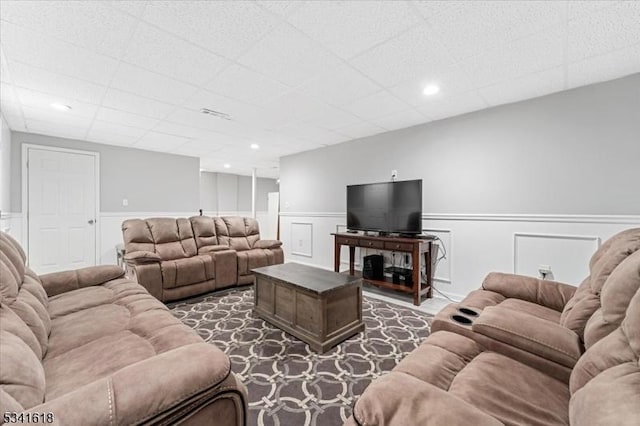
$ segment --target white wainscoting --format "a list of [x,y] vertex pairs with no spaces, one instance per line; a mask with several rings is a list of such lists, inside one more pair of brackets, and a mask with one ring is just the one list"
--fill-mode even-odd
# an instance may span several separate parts
[[10,235],[18,241],[21,242],[22,240],[22,235],[21,231],[22,225],[22,213],[7,212],[9,213],[2,213],[0,216],[0,230]]
[[[515,272],[537,276],[538,265],[550,265],[555,279],[577,286],[586,275],[589,259],[599,244],[618,232],[628,228],[640,226],[640,216],[530,215],[477,215],[455,214],[423,214],[423,232],[438,236],[447,256],[438,263],[435,273],[435,289],[453,300],[460,300],[471,291],[480,287],[483,278],[491,271]],[[333,268],[333,239],[330,234],[338,230],[343,231],[347,216],[342,212],[281,212],[280,217],[281,236],[286,260],[309,264],[329,269]],[[299,223],[311,224],[308,241],[300,243],[300,237],[296,234],[298,241],[292,240],[292,227]],[[310,246],[311,257],[302,255],[296,247],[302,244]],[[364,255],[376,252],[369,249],[356,252],[357,265]],[[343,248],[341,259],[345,270],[348,251]]]
[[583,260],[588,259],[599,248],[601,241],[600,237],[596,236],[566,235],[522,233],[514,233],[513,269],[515,273],[525,275],[538,276],[540,267],[550,266],[551,274],[547,279],[556,279],[560,276],[563,282],[578,283],[589,274],[588,263]]

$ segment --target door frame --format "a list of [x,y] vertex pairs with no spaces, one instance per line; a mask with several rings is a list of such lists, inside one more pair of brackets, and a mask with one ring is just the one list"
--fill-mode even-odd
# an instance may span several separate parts
[[100,207],[100,153],[95,151],[89,151],[34,144],[27,143],[23,143],[21,153],[21,187],[22,198],[21,202],[22,210],[22,233],[21,237],[24,250],[27,256],[27,262],[29,259],[29,218],[28,199],[29,195],[28,174],[28,155],[29,149],[35,149],[48,151],[70,153],[86,155],[94,157],[95,171],[95,189],[96,199],[94,216],[95,224],[95,265],[100,265],[100,236],[101,218],[99,217]]

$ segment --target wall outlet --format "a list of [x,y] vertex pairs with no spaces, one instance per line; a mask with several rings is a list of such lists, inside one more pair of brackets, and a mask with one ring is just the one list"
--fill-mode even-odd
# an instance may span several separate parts
[[397,170],[392,170],[391,175],[392,180],[397,179],[398,175],[398,174]]
[[544,280],[547,279],[553,279],[553,273],[550,265],[546,265],[542,264],[538,266],[539,277]]
[[127,198],[123,198],[122,201],[122,205],[126,207],[127,205],[128,207],[129,202],[128,204],[128,200]]

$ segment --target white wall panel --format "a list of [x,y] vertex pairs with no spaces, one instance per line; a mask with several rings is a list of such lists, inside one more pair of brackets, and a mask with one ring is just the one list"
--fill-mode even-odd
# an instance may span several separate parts
[[[457,301],[471,291],[479,288],[485,275],[492,271],[515,272],[537,276],[538,264],[550,264],[557,280],[561,279],[569,284],[578,285],[584,276],[589,259],[598,246],[598,239],[603,242],[616,233],[628,228],[640,226],[640,216],[569,216],[529,215],[525,217],[514,215],[475,215],[471,217],[459,214],[443,215],[423,215],[423,228],[425,233],[437,235],[445,246],[447,257],[440,261],[435,271],[435,289]],[[286,261],[295,261],[318,266],[327,269],[333,270],[334,243],[331,234],[338,229],[344,232],[345,213],[290,213],[281,213],[280,226]],[[313,223],[311,257],[297,255],[292,230],[296,223]],[[342,270],[346,270],[348,265],[348,248],[342,247]],[[363,255],[370,254],[368,250],[356,250],[356,269]],[[514,261],[516,235],[520,236],[518,244],[517,267]]]

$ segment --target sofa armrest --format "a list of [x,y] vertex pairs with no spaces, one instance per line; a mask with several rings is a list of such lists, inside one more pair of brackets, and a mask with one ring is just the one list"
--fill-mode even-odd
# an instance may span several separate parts
[[556,323],[521,312],[496,306],[485,308],[480,315],[472,324],[472,331],[562,365],[572,369],[583,352],[583,347],[577,334],[571,330]]
[[262,249],[270,249],[277,248],[281,246],[282,246],[282,242],[278,240],[257,240],[254,245],[253,248]]
[[125,424],[154,423],[173,424],[186,417],[197,407],[204,405],[221,393],[230,391],[222,385],[230,374],[230,362],[224,353],[214,346],[204,343],[194,343],[152,357],[125,367],[109,376],[87,384],[73,391],[29,409],[34,412],[52,412],[58,424]]
[[228,250],[232,249],[228,246],[224,245],[213,245],[209,246],[206,246],[199,249],[198,250],[198,254],[204,254],[217,252],[222,251]]
[[100,265],[67,271],[57,272],[42,275],[39,277],[46,292],[49,297],[77,289],[92,286],[100,285],[104,283],[124,276],[124,270],[120,267],[116,265]]
[[374,380],[367,388],[355,404],[352,418],[347,421],[346,425],[363,425],[372,426],[377,425],[394,426],[417,425],[455,425],[466,424],[488,426],[503,425],[501,422],[468,403],[440,388],[405,373],[393,372]]
[[515,298],[534,303],[562,312],[568,300],[572,298],[576,290],[576,287],[568,284],[549,280],[543,280],[527,276],[504,273],[492,272],[487,275],[483,282],[482,287],[485,290],[496,292],[508,298]]
[[162,258],[157,254],[152,252],[146,251],[133,251],[135,252],[126,253],[124,257],[125,262],[132,264],[137,264],[135,265],[143,264],[161,262]]
[[163,279],[161,267],[161,262],[153,262],[155,263],[136,264],[130,263],[126,263],[126,273],[128,278],[135,281],[144,287],[149,293],[160,301],[164,301],[163,296]]

